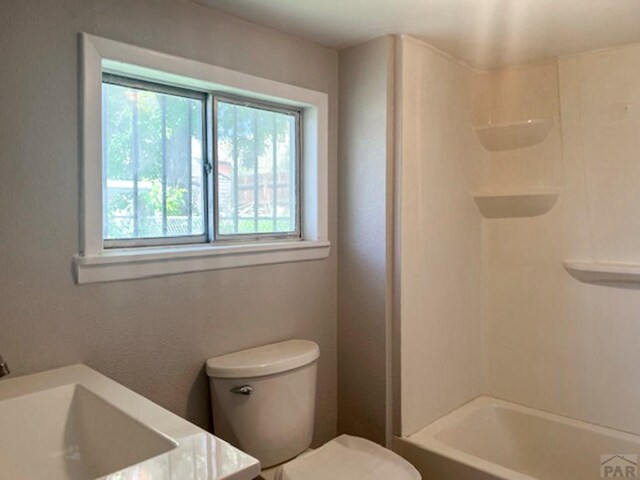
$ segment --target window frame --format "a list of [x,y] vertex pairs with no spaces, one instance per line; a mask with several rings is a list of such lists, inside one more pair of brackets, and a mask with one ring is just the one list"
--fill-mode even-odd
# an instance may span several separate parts
[[[106,84],[155,93],[171,95],[200,101],[202,106],[202,137],[203,141],[202,162],[204,230],[203,234],[196,235],[145,237],[114,239],[103,238],[104,249],[123,248],[137,248],[153,246],[167,246],[226,242],[231,243],[244,243],[265,241],[302,239],[302,211],[300,207],[301,191],[302,162],[301,158],[302,150],[301,109],[236,95],[190,89],[103,71],[102,78],[102,85]],[[218,120],[218,108],[219,102],[293,116],[295,123],[294,197],[295,205],[295,230],[288,232],[245,233],[229,234],[220,233],[219,201]],[[107,180],[103,171],[103,185]],[[212,115],[207,113],[211,107]],[[103,153],[105,139],[103,134]],[[104,152],[102,161],[106,162]],[[103,204],[103,223],[105,213]]]
[[[79,204],[79,252],[73,256],[72,271],[76,284],[117,281],[212,270],[326,259],[330,255],[329,226],[329,97],[327,93],[227,69],[219,66],[84,33],[79,33],[79,96],[79,147],[80,153]],[[102,165],[101,82],[103,71],[197,90],[212,91],[291,106],[302,109],[301,134],[303,138],[300,212],[304,218],[301,239],[237,243],[227,243],[105,249],[103,243],[102,188]],[[209,122],[213,112],[208,108]]]
[[[212,218],[213,232],[212,241],[218,243],[243,243],[280,240],[302,240],[302,225],[301,190],[303,170],[302,153],[302,133],[301,122],[303,113],[301,109],[288,107],[280,104],[258,100],[246,97],[215,92],[212,96],[213,120],[212,126],[213,156],[213,172],[212,176],[213,192],[213,207]],[[218,205],[219,201],[218,193],[220,189],[218,188],[219,168],[217,145],[218,145],[218,105],[220,101],[235,105],[292,115],[295,119],[295,205],[296,229],[291,232],[282,232],[235,234],[221,234],[219,230]]]
[[[210,172],[208,167],[210,163],[208,143],[209,133],[209,125],[207,111],[211,95],[207,92],[184,88],[103,71],[102,78],[102,83],[152,92],[188,98],[202,102],[202,119],[203,167],[202,177],[203,181],[203,210],[204,232],[199,235],[169,236],[157,237],[141,237],[129,239],[108,239],[103,237],[103,249],[128,248],[135,248],[198,244],[206,243],[210,241],[209,233],[211,218],[209,198],[210,194]],[[107,181],[103,172],[103,184]],[[106,162],[103,152],[102,162]],[[103,203],[103,223],[105,213]],[[102,143],[105,139],[103,134]],[[103,197],[105,192],[103,188]]]

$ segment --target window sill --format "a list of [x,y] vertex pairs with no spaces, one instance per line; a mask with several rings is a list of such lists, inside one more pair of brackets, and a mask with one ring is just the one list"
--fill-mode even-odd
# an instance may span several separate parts
[[202,271],[323,259],[329,257],[330,241],[289,241],[259,244],[229,245],[194,245],[169,247],[108,250],[100,254],[86,255],[75,255],[73,261],[75,279],[77,284],[117,281]]

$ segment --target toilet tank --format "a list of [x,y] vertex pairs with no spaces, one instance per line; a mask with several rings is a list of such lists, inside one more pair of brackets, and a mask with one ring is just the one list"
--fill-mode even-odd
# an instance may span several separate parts
[[309,447],[312,441],[315,403],[317,361],[320,349],[316,343],[305,340],[290,340],[241,351],[209,359],[206,366],[210,384],[215,434],[261,461],[263,469],[286,461],[297,456]]

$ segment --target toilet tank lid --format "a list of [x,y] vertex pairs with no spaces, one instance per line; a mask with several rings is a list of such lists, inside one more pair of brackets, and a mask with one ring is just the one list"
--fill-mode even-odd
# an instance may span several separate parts
[[319,346],[313,341],[293,339],[286,341],[235,352],[207,360],[206,366],[207,376],[214,378],[248,378],[276,374],[292,370],[310,364],[319,357]]

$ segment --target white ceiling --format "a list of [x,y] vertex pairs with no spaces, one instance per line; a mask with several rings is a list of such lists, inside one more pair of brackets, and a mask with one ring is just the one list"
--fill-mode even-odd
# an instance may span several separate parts
[[530,63],[562,55],[640,41],[640,0],[195,0],[201,3],[232,14],[250,21],[303,37],[333,48],[342,48],[380,35],[404,33],[421,37],[434,46],[478,68],[487,69]]

